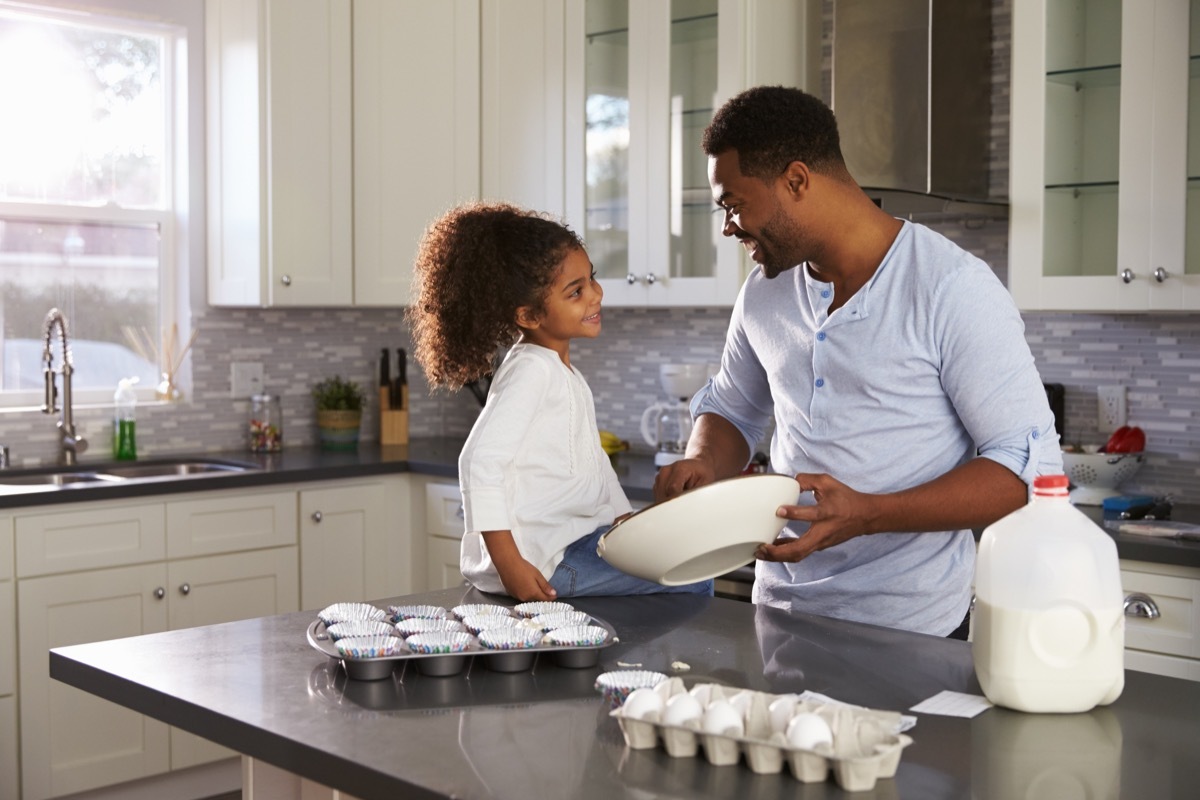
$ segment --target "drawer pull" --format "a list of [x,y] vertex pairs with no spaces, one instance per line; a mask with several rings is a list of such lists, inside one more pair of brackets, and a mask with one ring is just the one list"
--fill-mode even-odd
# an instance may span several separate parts
[[153,594],[156,599],[160,600],[164,599],[165,595],[165,589],[162,587],[158,587],[154,590]]
[[312,513],[311,518],[314,523],[320,523],[323,519],[323,513],[319,510]]
[[190,594],[190,585],[187,583],[183,583],[179,588],[179,590],[182,595],[186,595]]
[[457,507],[455,514],[458,519],[465,519],[465,511],[464,506],[460,503]]
[[1124,598],[1124,612],[1125,616],[1143,618],[1152,620],[1161,617],[1161,612],[1152,597],[1142,593],[1133,593]]

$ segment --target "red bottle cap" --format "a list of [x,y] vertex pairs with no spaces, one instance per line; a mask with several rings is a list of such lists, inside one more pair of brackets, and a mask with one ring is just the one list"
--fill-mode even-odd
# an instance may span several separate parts
[[1066,495],[1069,487],[1069,480],[1067,476],[1059,474],[1057,475],[1045,475],[1035,477],[1033,484],[1034,493],[1042,495]]

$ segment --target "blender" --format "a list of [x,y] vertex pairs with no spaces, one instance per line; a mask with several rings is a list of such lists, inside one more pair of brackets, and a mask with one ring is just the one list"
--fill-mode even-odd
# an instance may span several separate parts
[[664,466],[683,458],[693,425],[689,405],[690,398],[706,383],[708,376],[708,364],[662,364],[659,371],[660,381],[664,391],[670,399],[666,402],[657,402],[644,411],[641,423],[641,432],[646,442],[655,448],[655,466]]

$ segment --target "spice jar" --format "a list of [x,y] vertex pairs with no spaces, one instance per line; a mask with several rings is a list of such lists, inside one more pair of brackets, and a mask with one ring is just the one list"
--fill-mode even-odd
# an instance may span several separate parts
[[249,450],[256,453],[264,453],[279,452],[282,448],[282,414],[280,397],[277,395],[263,394],[252,395],[248,422]]

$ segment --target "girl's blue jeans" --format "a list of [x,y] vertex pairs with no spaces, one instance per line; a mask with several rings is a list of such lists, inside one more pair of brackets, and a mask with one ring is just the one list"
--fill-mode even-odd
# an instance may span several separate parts
[[566,549],[563,559],[549,580],[559,597],[580,596],[609,596],[666,593],[692,593],[713,595],[714,585],[712,580],[677,586],[666,586],[629,575],[612,566],[597,555],[598,540],[612,526],[604,525],[573,543]]

